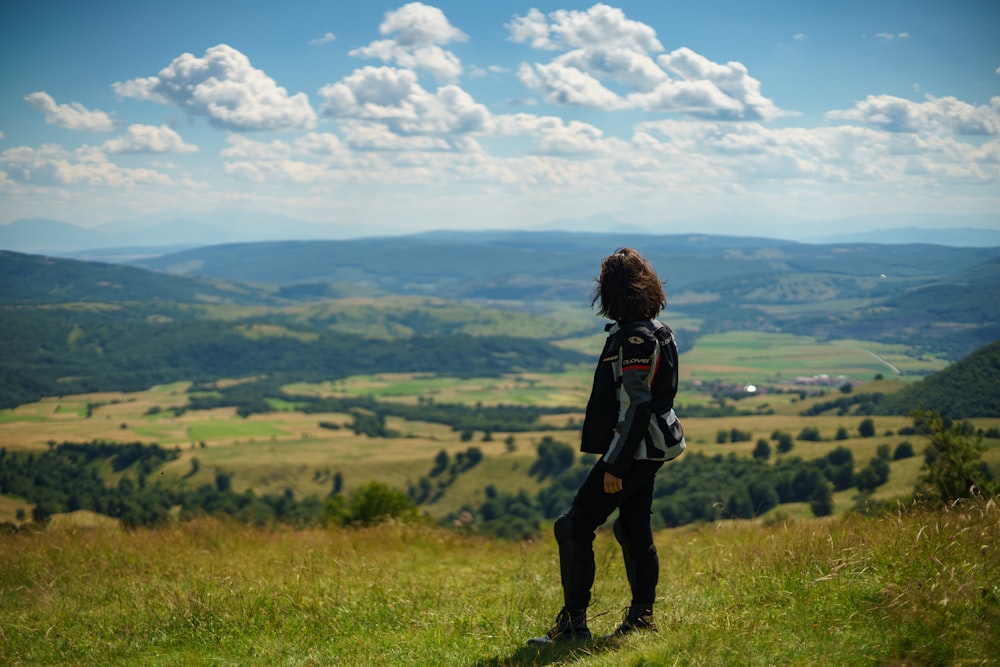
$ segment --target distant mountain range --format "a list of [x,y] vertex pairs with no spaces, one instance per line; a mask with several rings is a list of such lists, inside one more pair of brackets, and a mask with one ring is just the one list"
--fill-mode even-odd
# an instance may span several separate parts
[[[394,230],[350,225],[320,225],[274,214],[219,210],[198,218],[148,218],[108,224],[97,228],[88,228],[63,221],[41,218],[22,218],[0,227],[0,249],[21,252],[86,259],[117,261],[160,255],[185,249],[221,244],[292,240],[342,240],[354,238],[399,235]],[[1000,247],[1000,229],[989,226],[1000,222],[977,218],[961,218],[969,222],[969,226],[954,228],[935,227],[933,218],[920,218],[926,226],[905,226],[881,229],[875,220],[852,220],[850,228],[865,226],[871,231],[805,239],[809,243],[864,243],[901,244],[922,243],[958,247]],[[648,230],[619,223],[605,216],[597,216],[584,220],[555,220],[545,228],[550,232],[584,231],[582,233],[649,234]]]

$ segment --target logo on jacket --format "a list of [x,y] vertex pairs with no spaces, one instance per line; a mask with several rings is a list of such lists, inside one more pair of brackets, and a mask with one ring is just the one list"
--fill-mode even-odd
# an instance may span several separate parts
[[644,343],[644,339],[638,336],[631,336],[628,338],[628,342],[637,345]]

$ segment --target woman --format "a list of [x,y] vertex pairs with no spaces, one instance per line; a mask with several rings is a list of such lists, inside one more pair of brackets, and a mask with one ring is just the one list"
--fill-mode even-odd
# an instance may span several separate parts
[[612,531],[621,546],[632,599],[624,620],[609,637],[656,629],[652,610],[660,567],[651,529],[651,509],[655,475],[664,462],[679,456],[685,447],[682,428],[672,408],[678,382],[677,348],[671,330],[654,318],[667,305],[662,285],[650,263],[634,249],[623,248],[603,259],[591,305],[599,305],[598,313],[614,321],[606,326],[608,337],[596,369],[582,432],[581,451],[602,455],[579,489],[569,510],[555,520],[554,531],[558,546],[564,605],[546,636],[530,639],[529,644],[591,638],[586,616],[595,575],[593,544],[596,529],[618,508]]

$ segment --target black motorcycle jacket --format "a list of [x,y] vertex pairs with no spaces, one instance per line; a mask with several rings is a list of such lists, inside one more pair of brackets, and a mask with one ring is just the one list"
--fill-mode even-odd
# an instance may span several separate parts
[[680,455],[686,446],[681,425],[672,408],[678,385],[678,352],[671,329],[655,319],[622,324],[614,323],[607,325],[608,336],[595,372],[592,390],[588,403],[582,431],[581,450],[588,453],[600,454],[605,471],[622,478],[634,460],[667,461]]

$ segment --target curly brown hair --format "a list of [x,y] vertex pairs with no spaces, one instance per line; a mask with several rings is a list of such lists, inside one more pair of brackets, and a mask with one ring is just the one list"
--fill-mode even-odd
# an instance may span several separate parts
[[592,297],[591,306],[599,305],[598,314],[607,317],[620,323],[653,319],[666,305],[666,299],[662,284],[650,262],[637,251],[631,248],[623,247],[602,260],[600,273]]

